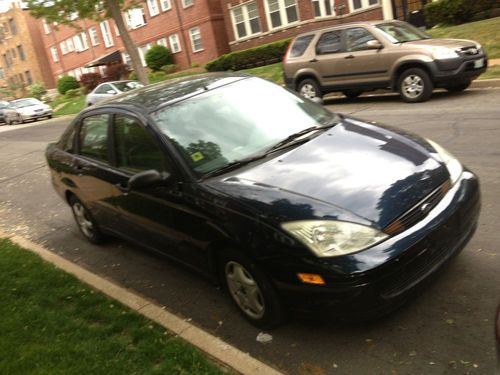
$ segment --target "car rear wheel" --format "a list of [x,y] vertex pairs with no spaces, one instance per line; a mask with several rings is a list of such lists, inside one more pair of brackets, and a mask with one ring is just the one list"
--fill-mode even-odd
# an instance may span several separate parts
[[356,90],[344,90],[346,91],[342,91],[343,95],[347,97],[348,99],[352,99],[356,98],[362,94],[362,91]]
[[18,115],[17,118],[16,122],[20,124],[24,124],[25,121],[23,119],[21,115]]
[[445,87],[447,91],[452,92],[459,92],[463,91],[469,87],[471,83],[471,81],[466,81],[468,82],[463,82],[458,84],[452,85]]
[[319,85],[316,80],[308,78],[301,81],[298,86],[298,93],[302,96],[309,99],[320,98],[322,97],[322,93],[320,88]]
[[432,82],[428,74],[423,70],[419,68],[411,68],[403,72],[399,78],[398,83],[398,87],[401,98],[405,101],[410,103],[421,102],[428,100],[432,94],[433,86]]
[[268,279],[255,263],[239,252],[235,251],[225,251],[222,256],[219,265],[220,271],[228,291],[239,310],[242,315],[254,325],[261,328],[270,328],[276,326],[284,320],[284,309],[278,297],[274,287]]
[[96,244],[103,243],[104,237],[100,231],[97,224],[93,218],[88,210],[79,199],[72,195],[69,202],[76,222],[82,234],[91,242]]

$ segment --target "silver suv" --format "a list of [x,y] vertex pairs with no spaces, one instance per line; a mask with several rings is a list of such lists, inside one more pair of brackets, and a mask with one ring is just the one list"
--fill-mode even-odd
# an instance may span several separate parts
[[451,91],[462,91],[487,68],[487,57],[479,43],[467,40],[447,39],[434,39],[411,25],[401,21],[372,21],[374,22],[351,23],[300,34],[292,41],[283,61],[285,82],[288,88],[298,91],[302,95],[309,98],[321,97],[326,93],[339,91],[349,98],[355,98],[365,91],[388,88],[399,93],[402,99],[407,102],[421,102],[429,99],[435,87],[441,87]]

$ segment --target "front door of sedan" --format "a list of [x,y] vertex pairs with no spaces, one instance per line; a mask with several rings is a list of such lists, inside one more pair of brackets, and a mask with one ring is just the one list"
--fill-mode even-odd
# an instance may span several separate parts
[[[115,114],[113,124],[113,141],[115,153],[115,181],[113,202],[121,213],[122,221],[119,231],[131,240],[167,254],[195,268],[203,270],[206,266],[208,240],[213,229],[208,227],[208,221],[204,214],[187,203],[181,189],[179,175],[173,167],[160,142],[136,117],[126,114]],[[135,190],[128,190],[128,180],[136,174],[148,170],[155,170],[168,177],[161,184]]]

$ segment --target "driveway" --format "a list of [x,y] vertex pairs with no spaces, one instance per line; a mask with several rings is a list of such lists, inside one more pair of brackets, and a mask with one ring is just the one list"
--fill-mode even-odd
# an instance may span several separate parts
[[273,341],[267,344],[256,342],[259,331],[246,323],[232,306],[228,297],[205,280],[163,259],[115,239],[100,248],[84,241],[73,222],[69,209],[52,190],[42,154],[47,142],[54,140],[60,135],[67,121],[55,119],[21,127],[0,128],[0,227],[7,231],[15,232],[43,244],[64,257],[158,302],[171,311],[180,315],[258,358],[290,374],[491,374],[496,366],[493,333],[493,315],[500,296],[500,237],[497,233],[500,207],[500,89],[487,90],[471,90],[455,95],[436,93],[429,102],[418,104],[405,104],[395,96],[361,97],[356,100],[332,99],[325,103],[333,110],[399,127],[432,139],[442,144],[480,176],[483,195],[483,209],[478,231],[463,253],[450,264],[416,299],[388,317],[371,323],[345,324],[336,321],[292,320],[286,325],[272,331]]

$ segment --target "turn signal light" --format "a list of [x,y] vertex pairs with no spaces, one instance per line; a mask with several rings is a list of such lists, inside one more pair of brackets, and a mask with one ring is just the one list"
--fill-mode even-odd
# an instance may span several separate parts
[[324,280],[321,276],[317,274],[301,273],[297,273],[298,278],[304,283],[309,284],[320,285],[324,285],[326,284]]

